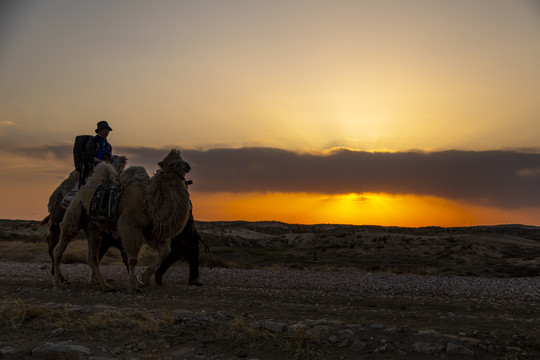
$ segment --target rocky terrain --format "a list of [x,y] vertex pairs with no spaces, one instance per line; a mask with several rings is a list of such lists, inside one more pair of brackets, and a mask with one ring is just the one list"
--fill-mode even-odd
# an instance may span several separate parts
[[534,359],[540,357],[540,229],[519,225],[463,228],[399,228],[333,225],[294,225],[270,222],[260,223],[237,222],[197,223],[198,229],[211,248],[213,268],[209,267],[209,256],[201,250],[201,287],[187,286],[188,271],[184,261],[165,273],[163,286],[152,285],[139,294],[127,295],[126,273],[113,250],[102,268],[103,274],[118,292],[101,293],[96,285],[88,285],[89,268],[76,260],[84,249],[83,238],[70,245],[72,261],[62,265],[62,272],[72,282],[62,293],[53,291],[43,231],[34,221],[5,221],[0,222],[0,358],[19,359],[314,359]]

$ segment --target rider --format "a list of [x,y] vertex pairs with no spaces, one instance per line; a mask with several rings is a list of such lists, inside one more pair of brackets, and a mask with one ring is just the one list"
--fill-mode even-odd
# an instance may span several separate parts
[[63,199],[61,206],[66,209],[77,192],[80,187],[85,184],[86,179],[91,175],[95,166],[103,161],[113,162],[112,151],[112,147],[107,140],[107,136],[112,129],[105,120],[97,123],[96,136],[92,137],[86,142],[84,154],[84,163],[78,171],[80,171],[79,180],[75,185],[73,189],[67,193]]
[[112,147],[107,139],[109,132],[113,130],[106,121],[101,121],[97,123],[96,136],[94,136],[93,141],[88,141],[86,145],[86,162],[95,166],[103,161],[112,162]]

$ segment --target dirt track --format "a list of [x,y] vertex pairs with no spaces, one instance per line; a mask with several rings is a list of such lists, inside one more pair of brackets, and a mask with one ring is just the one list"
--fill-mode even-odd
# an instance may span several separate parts
[[[112,293],[101,293],[96,286],[85,284],[89,271],[86,265],[62,265],[64,274],[73,282],[63,293],[53,292],[48,265],[40,264],[0,263],[1,298],[4,310],[20,299],[25,303],[55,309],[74,310],[81,322],[97,312],[117,311],[130,317],[151,313],[171,313],[175,320],[161,328],[159,334],[143,340],[128,335],[114,339],[97,339],[75,323],[59,331],[57,327],[29,319],[20,329],[2,324],[0,344],[4,358],[38,359],[31,351],[46,342],[57,344],[67,341],[74,345],[86,346],[91,352],[90,358],[115,358],[228,359],[247,358],[270,359],[299,358],[353,359],[451,358],[456,359],[531,359],[540,357],[540,278],[507,278],[453,277],[356,272],[340,272],[296,270],[273,271],[201,268],[204,287],[187,287],[187,268],[175,265],[165,276],[163,287],[153,285],[139,295],[126,294],[125,269],[120,266],[103,266],[103,275],[120,291]],[[313,334],[302,343],[295,329],[302,329],[304,335]]]

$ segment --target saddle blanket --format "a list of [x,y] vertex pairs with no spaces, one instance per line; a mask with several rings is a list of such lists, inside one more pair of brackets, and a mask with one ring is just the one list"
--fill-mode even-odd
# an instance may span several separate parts
[[63,199],[61,205],[64,209],[67,209],[69,205],[75,196],[78,191],[79,187],[78,181],[77,183],[72,190],[69,191]]
[[106,183],[99,186],[94,195],[91,202],[89,214],[92,221],[103,222],[116,222],[117,218],[117,208],[122,196],[124,188],[121,184]]

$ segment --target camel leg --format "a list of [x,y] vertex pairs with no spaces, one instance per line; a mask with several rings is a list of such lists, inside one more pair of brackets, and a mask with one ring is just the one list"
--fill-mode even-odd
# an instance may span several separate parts
[[49,226],[47,237],[48,251],[51,261],[51,275],[54,276],[54,250],[55,248],[58,243],[60,235],[60,228],[59,224],[51,223]]
[[53,284],[55,290],[63,290],[61,280],[63,277],[60,270],[60,265],[65,251],[70,242],[77,236],[81,228],[81,220],[83,217],[84,209],[80,203],[72,208],[68,214],[67,210],[64,218],[60,224],[60,234],[58,244],[54,247],[53,256]]
[[166,241],[158,245],[158,256],[154,260],[145,270],[142,277],[143,279],[143,283],[148,286],[150,283],[150,279],[152,275],[160,264],[167,258],[171,251],[170,241]]
[[128,259],[128,293],[135,293],[140,292],[136,275],[136,268],[139,258],[140,250],[143,240],[143,234],[141,230],[126,224],[119,220],[117,227],[118,235],[121,240],[121,242]]
[[101,241],[100,233],[98,229],[94,227],[90,228],[85,232],[87,233],[88,243],[87,262],[90,267],[92,271],[92,274],[100,285],[103,291],[115,291],[115,289],[106,282],[101,273],[99,269],[99,264],[98,253]]
[[[100,266],[101,262],[103,258],[107,253],[109,249],[113,246],[112,242],[109,240],[113,239],[116,240],[116,239],[112,237],[112,234],[104,233],[101,236],[101,240],[97,257],[98,266]],[[92,272],[90,277],[88,281],[89,284],[96,284],[97,280],[94,272]],[[127,263],[127,259],[126,258],[126,263]]]
[[122,259],[127,271],[128,267],[128,262],[127,255],[124,250],[121,243],[120,239],[108,233],[104,233],[102,236],[101,243],[99,250],[99,254],[98,256],[100,261],[106,255],[110,248],[114,247],[118,249],[121,254]]
[[[47,235],[48,253],[50,257],[51,261],[51,275],[54,276],[54,250],[59,241],[60,235],[60,223],[65,213],[65,209],[57,207],[57,208],[52,210],[48,218],[49,222],[48,232]],[[69,284],[69,282],[61,276],[60,279],[63,283]]]
[[157,285],[162,285],[162,281],[163,276],[167,269],[180,259],[185,253],[186,247],[187,242],[185,238],[185,233],[186,227],[181,234],[177,235],[171,239],[171,249],[170,253],[164,260],[156,270],[154,276],[155,274],[155,281]]
[[[110,248],[113,247],[117,248],[120,252],[121,258],[129,274],[128,258],[119,238],[115,237],[111,234],[106,233],[102,236],[100,248],[99,246],[98,263],[100,264],[102,259],[107,253]],[[135,277],[138,287],[142,287],[144,286],[137,276]],[[94,274],[93,273],[89,283],[94,283],[96,282]]]

